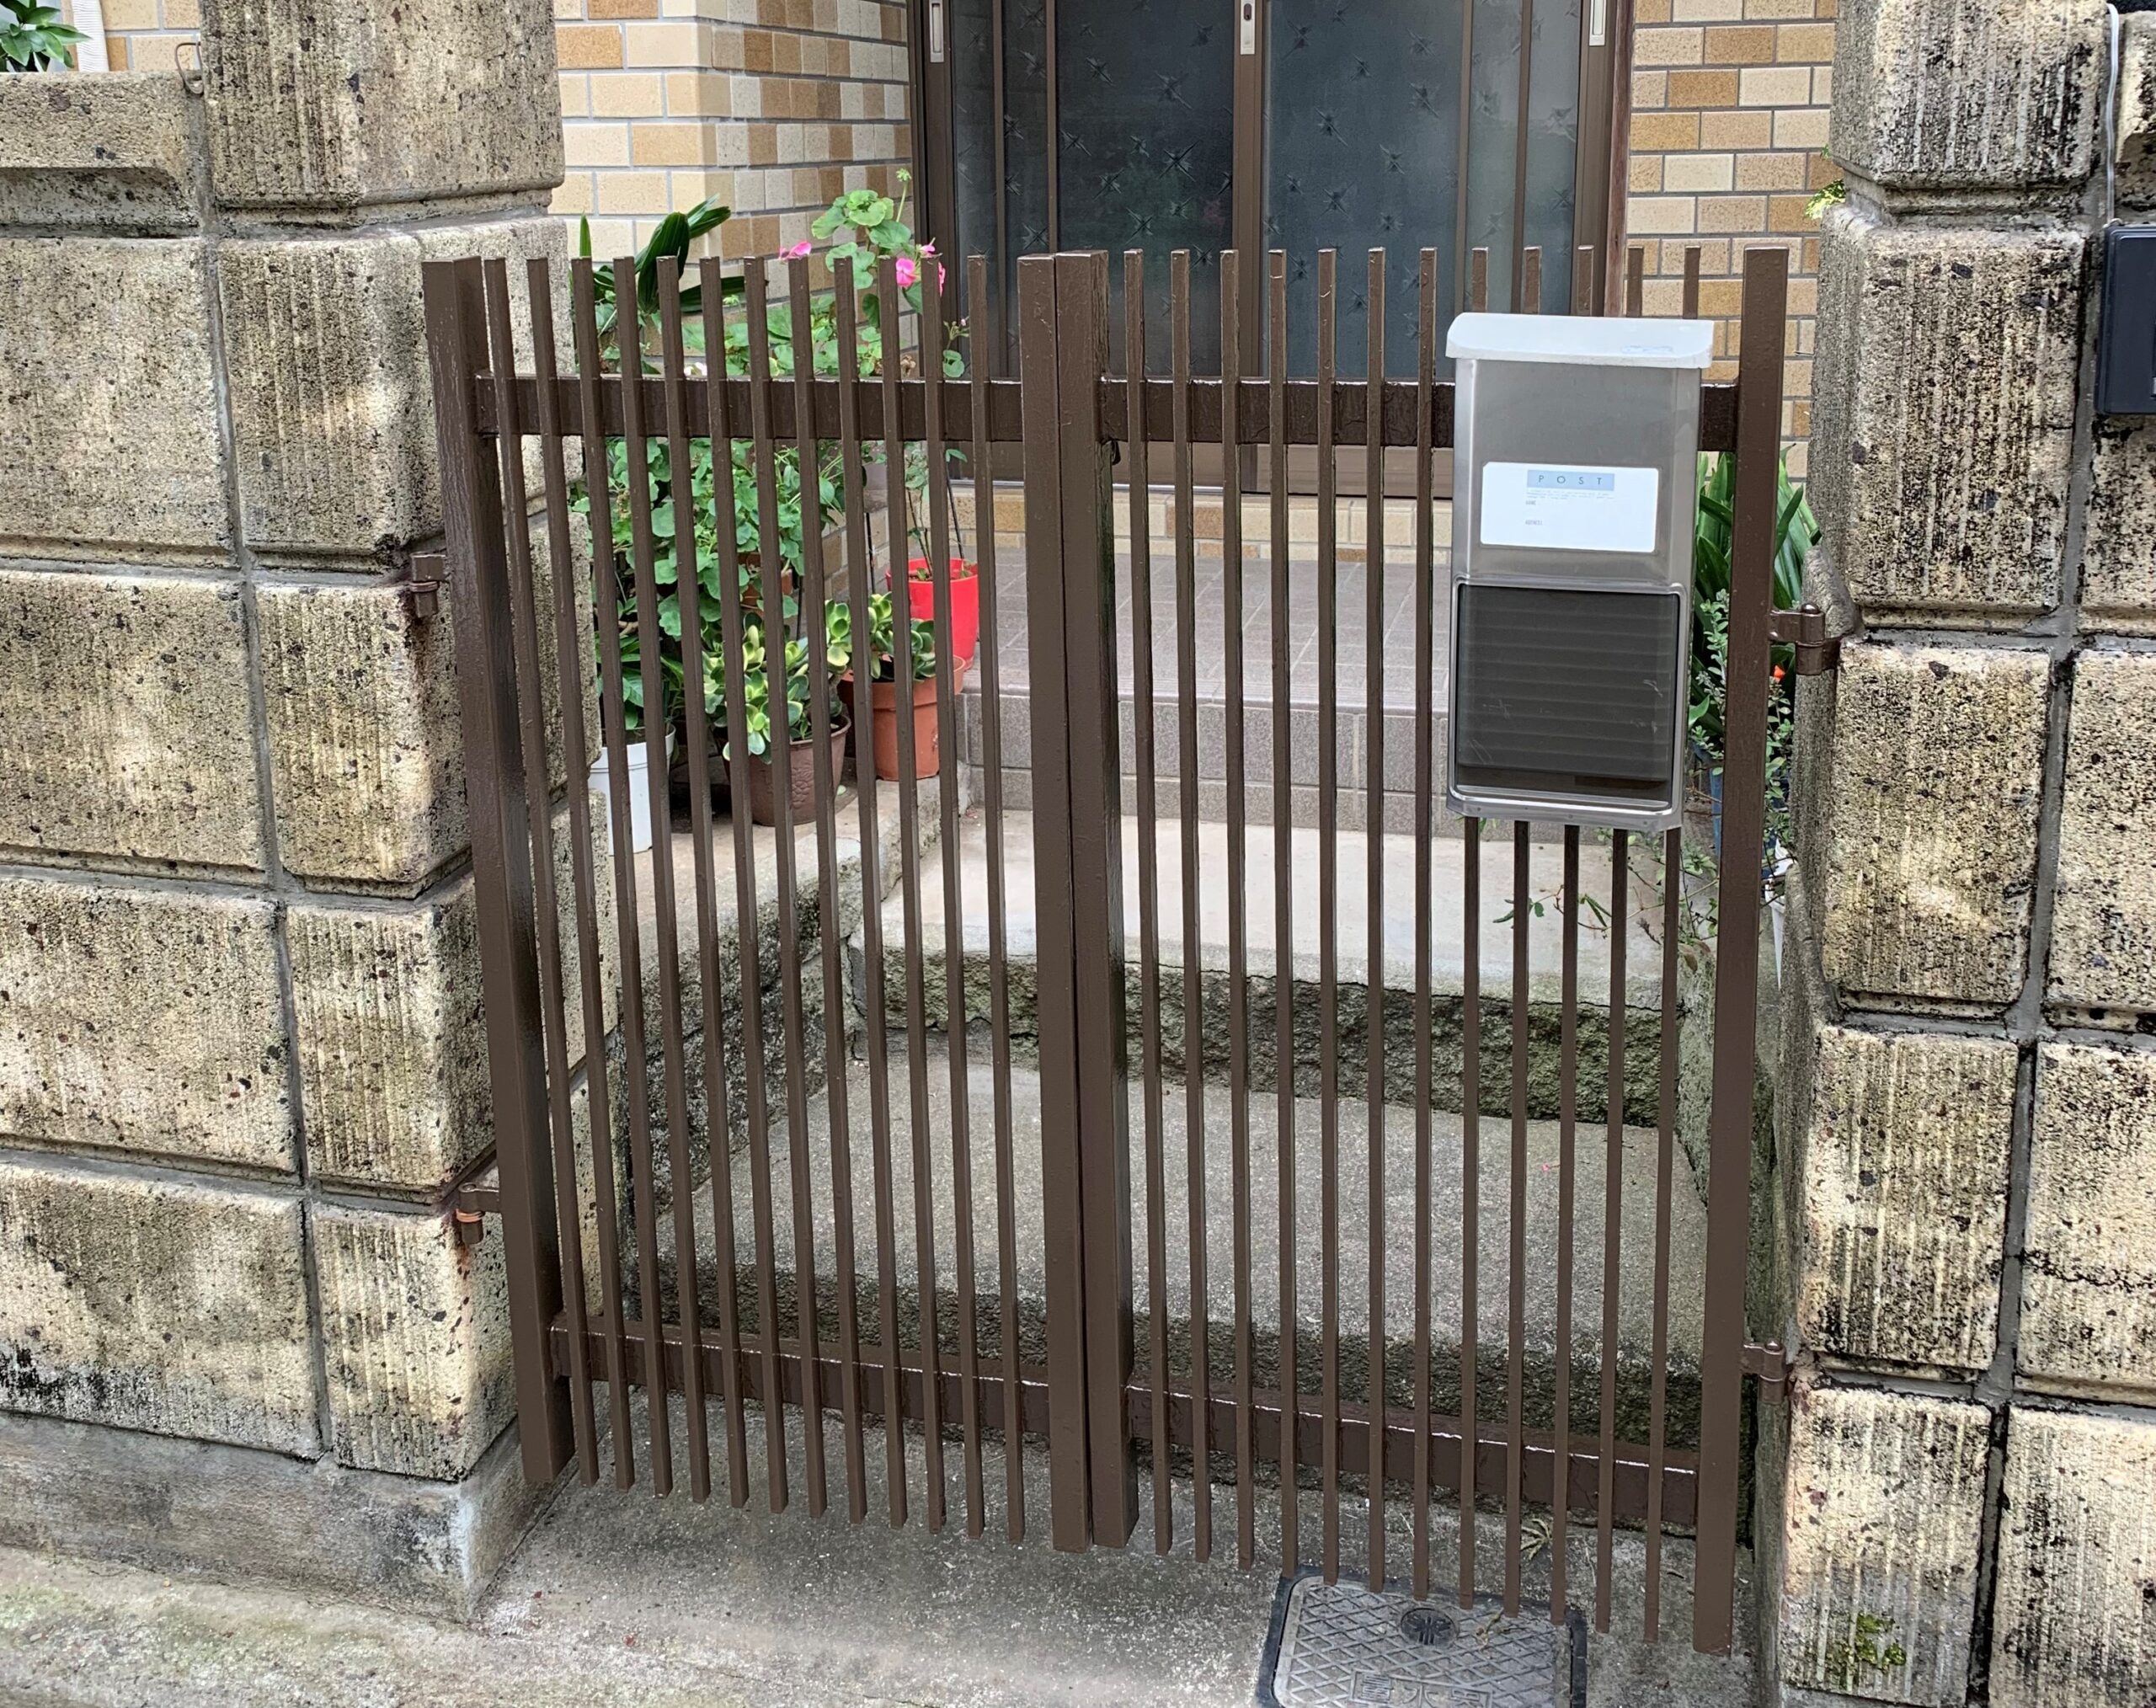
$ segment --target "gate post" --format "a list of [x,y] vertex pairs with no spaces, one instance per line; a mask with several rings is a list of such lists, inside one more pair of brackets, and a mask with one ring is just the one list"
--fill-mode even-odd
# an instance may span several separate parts
[[1745,254],[1738,380],[1736,496],[1726,662],[1725,767],[1716,966],[1694,1623],[1694,1647],[1704,1652],[1727,1652],[1732,1639],[1741,1461],[1741,1412],[1756,1061],[1757,1011],[1774,550],[1788,254],[1779,248],[1754,248]]
[[1132,1262],[1125,1075],[1118,739],[1110,454],[1099,430],[1098,394],[1107,354],[1106,275],[1098,256],[1068,254],[1022,259],[1019,272],[1031,702],[1050,1390],[1052,1531],[1058,1549],[1123,1545],[1136,1519],[1136,1476],[1124,1425],[1124,1390],[1133,1366]]
[[445,542],[458,628],[457,670],[501,1213],[521,1450],[527,1480],[549,1483],[571,1454],[568,1385],[551,1368],[549,1335],[563,1301],[551,1152],[543,1141],[546,1064],[539,1010],[532,867],[521,756],[499,471],[473,421],[472,376],[483,369],[485,286],[479,259],[426,264],[422,279],[444,504]]

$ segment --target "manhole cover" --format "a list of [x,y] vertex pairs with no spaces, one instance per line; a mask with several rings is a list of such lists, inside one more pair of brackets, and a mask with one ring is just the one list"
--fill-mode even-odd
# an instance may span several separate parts
[[1586,1708],[1586,1630],[1577,1611],[1560,1627],[1550,1624],[1547,1605],[1523,1603],[1518,1616],[1505,1618],[1501,1597],[1479,1595],[1471,1609],[1449,1600],[1424,1604],[1397,1593],[1377,1594],[1345,1578],[1329,1588],[1314,1570],[1282,1580],[1259,1681],[1257,1701],[1267,1708]]

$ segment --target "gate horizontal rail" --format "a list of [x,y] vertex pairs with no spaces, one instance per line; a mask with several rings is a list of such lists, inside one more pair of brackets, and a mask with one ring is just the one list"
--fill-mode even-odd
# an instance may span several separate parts
[[[751,1419],[761,1416],[768,1501],[794,1499],[791,1432],[799,1429],[806,1504],[820,1513],[835,1475],[866,1517],[867,1426],[883,1425],[889,1519],[945,1523],[946,1439],[957,1446],[968,1529],[990,1511],[984,1443],[1003,1440],[1005,1524],[1026,1529],[1024,1462],[1044,1441],[1059,1547],[1123,1544],[1150,1454],[1155,1546],[1177,1541],[1177,1464],[1186,1464],[1201,1559],[1217,1477],[1237,1557],[1258,1559],[1257,1488],[1278,1502],[1278,1556],[1342,1569],[1344,1500],[1369,1519],[1366,1572],[1431,1592],[1433,1509],[1454,1497],[1463,1604],[1475,1596],[1478,1525],[1502,1526],[1506,1603],[1529,1588],[1525,1508],[1546,1508],[1551,1616],[1566,1617],[1571,1515],[1593,1527],[1595,1618],[1611,1620],[1614,1527],[1644,1528],[1642,1630],[1659,1632],[1663,1537],[1693,1531],[1696,1647],[1726,1649],[1732,1633],[1744,1374],[1769,1369],[1743,1334],[1757,965],[1716,962],[1715,1084],[1704,1182],[1676,1146],[1684,840],[1612,835],[1605,862],[1575,826],[1556,855],[1525,825],[1464,821],[1456,865],[1459,988],[1438,991],[1436,454],[1454,444],[1454,387],[1437,378],[1434,252],[1423,252],[1419,376],[1372,383],[1338,376],[1336,258],[1317,266],[1317,375],[1287,373],[1284,261],[1271,256],[1254,317],[1239,309],[1241,268],[1223,265],[1220,372],[1193,371],[1188,265],[1170,269],[1173,373],[1107,372],[1107,267],[1098,254],[1020,262],[1020,378],[776,371],[766,310],[810,325],[806,264],[792,264],[782,301],[755,263],[737,291],[707,262],[699,311],[670,261],[654,312],[601,333],[594,270],[571,271],[574,368],[555,349],[554,280],[532,261],[526,282],[534,371],[517,372],[507,267],[430,264],[427,316],[443,467],[510,1309],[528,1473],[638,1476],[632,1389],[645,1389],[648,1479],[750,1499]],[[1702,387],[1700,446],[1737,457],[1719,917],[1725,945],[1758,938],[1786,256],[1748,256],[1738,381]],[[917,622],[873,551],[867,465],[920,455],[931,637],[956,632],[952,524],[969,462],[978,555],[979,692],[944,643],[912,686],[888,771],[859,729],[842,825],[846,700],[829,624],[872,633],[872,594],[893,596],[889,656],[910,659]],[[750,685],[788,705],[773,668],[798,646],[809,705],[770,718],[770,835],[750,830]],[[1315,447],[1314,531],[1292,529],[1284,480],[1246,524],[1243,451]],[[990,448],[1023,452],[1026,553],[1001,578]],[[1218,577],[1200,589],[1193,447],[1222,448]],[[819,467],[838,498],[828,552],[819,526],[780,526],[780,469]],[[1360,613],[1344,601],[1337,472],[1364,458]],[[1390,552],[1384,452],[1415,452],[1417,502]],[[710,351],[748,315],[746,373],[698,371],[686,355],[697,323]],[[942,372],[947,324],[924,267],[915,373]],[[1142,255],[1125,257],[1123,348],[1147,349]],[[1373,252],[1366,372],[1384,374],[1383,252]],[[718,506],[668,482],[742,453]],[[841,350],[857,349],[861,305],[843,269],[830,306]],[[599,553],[581,590],[571,516],[587,510]],[[1222,769],[1201,796],[1201,723],[1221,728]],[[1406,1571],[1388,1561],[1388,1508],[1412,1519]],[[635,847],[632,742],[656,847]],[[1605,972],[1582,944],[1607,884]],[[1412,926],[1412,978],[1396,977],[1389,926]],[[1539,309],[1541,257],[1522,253],[1520,301]],[[917,1508],[909,1492],[908,1431],[926,1461]],[[1225,1108],[1228,1168],[1213,1163],[1209,1122]],[[677,734],[688,803],[677,814],[669,771]],[[841,1422],[835,1471],[825,1466],[823,1418]],[[1246,361],[1239,328],[1254,319],[1263,347]]]

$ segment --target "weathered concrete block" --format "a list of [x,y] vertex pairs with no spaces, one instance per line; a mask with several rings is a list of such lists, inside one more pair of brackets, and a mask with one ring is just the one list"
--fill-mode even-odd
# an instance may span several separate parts
[[324,1329],[333,1452],[342,1464],[452,1481],[466,1473],[515,1417],[506,1284],[499,1240],[465,1247],[440,1214],[412,1215],[326,1206],[317,1211],[314,1225]]
[[2002,623],[2052,608],[2059,596],[2078,372],[2084,240],[2079,232],[2055,227],[1988,228],[1892,226],[1855,205],[1832,211],[1822,227],[1820,320],[1838,332],[1822,344],[1816,387],[1812,493],[1832,558],[1870,622],[1928,620],[1949,611]]
[[467,844],[467,830],[451,605],[420,618],[395,585],[264,584],[258,592],[265,701],[281,857],[288,869],[306,877],[414,890]]
[[276,210],[289,216],[350,219],[363,206],[547,192],[561,181],[563,155],[552,9],[543,0],[205,0],[202,38],[210,149],[216,198],[227,206]]
[[[368,561],[441,527],[441,503],[424,328],[420,268],[424,261],[475,255],[507,259],[520,366],[529,366],[530,349],[523,263],[535,255],[557,261],[556,278],[566,279],[565,230],[558,219],[537,216],[359,235],[228,242],[219,250],[218,273],[232,389],[243,530],[254,550],[293,563]],[[557,289],[558,348],[569,350],[565,289]],[[536,500],[538,470],[536,451],[526,457]]]
[[2156,1695],[2156,1424],[2137,1419],[2015,1407],[2009,1412],[1991,1652],[1990,1700],[1995,1708],[2144,1708]]
[[266,902],[73,882],[19,878],[0,881],[0,1135],[287,1170],[295,1161],[273,910]]
[[1806,868],[1822,873],[1822,964],[1830,982],[1872,1000],[1999,1008],[2017,996],[2024,979],[2051,660],[2033,649],[1845,643],[1833,702],[1827,798],[1799,830],[1818,845]]
[[2156,19],[2137,12],[2121,15],[2118,94],[2114,152],[2116,194],[2121,205],[2137,211],[2156,205]]
[[2156,429],[2137,418],[2096,416],[2092,422],[2092,461],[2081,571],[2084,621],[2089,627],[2141,633],[2156,630],[2156,560],[2145,547],[2156,527]]
[[197,168],[189,100],[176,74],[115,74],[90,77],[7,78],[0,83],[0,225],[93,230],[145,235],[175,235],[200,223]]
[[[298,1060],[312,1174],[318,1178],[432,1193],[447,1184],[494,1141],[473,881],[467,873],[435,896],[408,907],[295,905],[287,915]],[[560,921],[567,1059],[573,1067],[583,1060],[585,1033],[579,941],[565,808],[554,814],[555,891]],[[595,921],[600,951],[601,1029],[611,1028],[616,1010],[611,863],[604,846],[596,850]]]
[[44,854],[76,854],[260,871],[264,858],[243,616],[237,584],[179,578],[0,571],[0,845]]
[[1987,1366],[1995,1348],[2018,1051],[2009,1042],[1919,1034],[1886,1034],[1831,1025],[1820,1030],[1807,1124],[1794,1162],[1804,1199],[1796,1294],[1802,1344],[1827,1355],[1971,1371]]
[[2047,1043],[2040,1050],[2018,1358],[2024,1375],[2061,1385],[2091,1388],[2118,1384],[2156,1390],[2156,1208],[2147,1183],[2156,1176],[2156,1057],[2143,1052],[2068,1043]]
[[311,1454],[319,1450],[300,1204],[296,1199],[253,1191],[93,1172],[60,1165],[0,1164],[0,1406],[43,1415]]
[[1993,0],[1854,0],[1838,12],[1830,147],[1837,163],[1887,189],[1961,190],[2078,184],[2094,169],[2107,73],[2106,10],[2101,0],[2035,0],[2002,7]]
[[93,554],[104,561],[184,551],[221,556],[230,542],[200,240],[133,241],[0,238],[0,325],[7,328],[8,360],[0,365],[0,463],[26,473],[0,486],[0,549],[64,556]]
[[1966,1697],[1970,1629],[1975,1609],[1990,1414],[1972,1402],[1880,1390],[1800,1383],[1792,1396],[1783,1525],[1780,1657],[1782,1675],[1790,1684],[1933,1708],[1958,1708]]
[[2156,830],[2156,656],[2093,651],[2082,654],[2076,665],[2060,831],[2053,939],[2047,988],[2049,1001],[2082,1008],[2156,1009],[2156,878],[2147,854]]

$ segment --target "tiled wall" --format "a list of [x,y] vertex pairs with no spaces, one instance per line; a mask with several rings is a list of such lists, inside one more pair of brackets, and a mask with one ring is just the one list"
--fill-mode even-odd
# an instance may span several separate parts
[[841,189],[870,184],[888,188],[912,147],[907,119],[908,65],[903,0],[555,0],[567,175],[552,203],[558,213],[591,216],[595,253],[603,259],[642,241],[664,213],[715,196],[736,211],[718,236],[721,254],[770,254],[806,238],[809,222]]
[[1627,224],[1633,241],[1645,248],[1649,312],[1677,312],[1687,247],[1702,248],[1702,312],[1725,319],[1717,343],[1717,378],[1732,376],[1743,251],[1766,241],[1785,244],[1792,253],[1791,326],[1785,422],[1792,472],[1802,475],[1810,420],[1818,241],[1805,208],[1815,189],[1838,174],[1825,157],[1837,0],[1637,0]]
[[[200,0],[103,0],[102,13],[105,30],[109,69],[116,72],[152,72],[173,70],[179,43],[199,37],[201,20]],[[67,8],[71,22],[75,18],[72,6]]]

